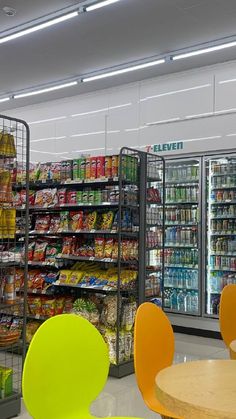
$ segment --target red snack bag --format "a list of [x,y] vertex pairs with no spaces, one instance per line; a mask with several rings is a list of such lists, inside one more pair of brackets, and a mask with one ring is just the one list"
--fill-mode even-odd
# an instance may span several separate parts
[[66,189],[59,189],[58,192],[58,199],[59,205],[65,204],[66,202]]
[[42,316],[51,317],[55,315],[55,299],[49,298],[42,298],[41,303],[41,312]]
[[67,203],[70,204],[76,204],[77,202],[77,192],[75,191],[67,191]]
[[97,158],[97,178],[104,178],[105,176],[105,158],[104,156],[100,156],[98,157]]
[[56,215],[54,216],[52,216],[51,219],[50,225],[49,229],[51,233],[55,233],[58,232],[60,225],[60,216]]
[[48,244],[47,242],[36,242],[34,252],[33,260],[35,261],[39,261],[41,262],[45,260],[45,256],[46,248]]
[[33,260],[34,250],[35,246],[35,242],[30,242],[28,246],[28,260],[31,261]]
[[74,237],[65,237],[63,241],[62,254],[65,255],[71,255],[75,254],[76,240],[76,238]]

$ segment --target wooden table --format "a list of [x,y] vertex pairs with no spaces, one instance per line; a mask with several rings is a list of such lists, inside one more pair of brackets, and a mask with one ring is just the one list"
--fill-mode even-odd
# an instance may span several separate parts
[[232,359],[236,360],[236,340],[235,340],[231,342],[229,348],[230,346],[230,355],[231,359]]
[[208,360],[206,361],[199,361],[177,364],[163,370],[156,376],[156,387],[157,397],[163,405],[175,414],[184,419],[225,419],[232,418],[236,419],[236,362],[233,360]]

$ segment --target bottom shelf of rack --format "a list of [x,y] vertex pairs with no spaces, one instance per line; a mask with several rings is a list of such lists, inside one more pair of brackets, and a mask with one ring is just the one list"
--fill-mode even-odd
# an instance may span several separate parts
[[21,410],[21,396],[19,393],[15,393],[11,396],[3,399],[0,399],[0,418],[3,419],[9,419],[19,415]]
[[110,367],[109,372],[109,376],[117,378],[122,378],[126,376],[130,375],[134,373],[134,362],[133,360],[129,360],[131,361],[124,362],[118,365],[115,365],[111,364]]

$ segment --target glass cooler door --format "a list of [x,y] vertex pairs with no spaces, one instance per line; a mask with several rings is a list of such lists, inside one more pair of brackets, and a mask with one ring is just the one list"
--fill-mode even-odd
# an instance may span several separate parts
[[207,230],[206,253],[206,279],[205,302],[205,312],[207,316],[218,317],[219,311],[220,296],[223,288],[226,284],[236,283],[236,156],[227,156],[225,157],[211,157],[205,161],[207,178]]
[[198,246],[200,242],[199,221],[200,172],[200,163],[199,159],[191,159],[170,161],[166,161],[166,199],[165,222],[165,248],[164,301],[164,307],[167,311],[184,314],[196,315],[200,315],[200,298],[199,275],[199,259],[200,251]]

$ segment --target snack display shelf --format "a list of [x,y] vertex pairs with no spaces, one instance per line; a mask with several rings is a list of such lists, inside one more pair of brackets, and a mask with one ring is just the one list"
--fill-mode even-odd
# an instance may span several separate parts
[[[117,293],[117,288],[106,286],[102,287],[90,286],[81,286],[78,284],[66,284],[54,283],[53,286],[58,287],[69,288],[73,289],[78,289],[81,291],[89,291],[97,293],[97,292],[104,293]],[[133,295],[137,293],[137,290],[135,289],[122,289],[121,287],[120,292],[123,294],[131,294]]]
[[47,267],[54,268],[58,269],[63,266],[62,262],[60,265],[60,261],[54,263],[50,263],[45,261],[33,261],[29,260],[28,263],[29,266],[42,267]]
[[[60,255],[56,258],[61,259],[69,260],[86,261],[98,262],[111,263],[117,263],[118,261],[118,259],[109,258],[105,258],[87,257],[83,256],[67,255]],[[136,264],[139,262],[136,260],[125,260],[121,259],[120,262],[126,264]]]
[[[49,235],[55,237],[57,237],[57,235],[77,235],[84,234],[88,235],[89,234],[94,235],[98,234],[105,235],[115,235],[119,234],[118,231],[114,230],[86,230],[80,229],[82,230],[70,231],[60,231],[56,232],[46,231],[30,231],[29,234],[31,236],[38,236],[36,235],[42,236]],[[132,237],[136,237],[138,236],[138,232],[120,231],[121,235],[124,236]]]
[[[0,419],[8,419],[19,415],[21,407],[21,373],[25,355],[26,347],[25,341],[26,321],[26,296],[27,272],[28,268],[27,261],[27,252],[25,252],[25,257],[21,259],[17,250],[18,244],[18,239],[15,233],[17,229],[17,217],[21,218],[22,225],[26,226],[25,231],[25,247],[28,248],[28,200],[29,190],[28,185],[29,163],[29,128],[26,122],[18,119],[0,115],[0,179],[1,177],[0,185],[0,231],[0,244],[1,248],[0,261],[0,287],[1,291],[0,300],[0,349],[1,353],[0,366],[0,380],[1,384],[0,407]],[[13,182],[15,184],[16,177],[20,171],[25,183],[24,198],[26,205],[24,211],[16,211],[13,204],[15,198]],[[16,272],[20,266],[23,266],[22,273],[22,290],[17,297],[14,289],[15,285]],[[17,313],[21,313],[20,319]],[[13,355],[17,352],[17,356]]]

